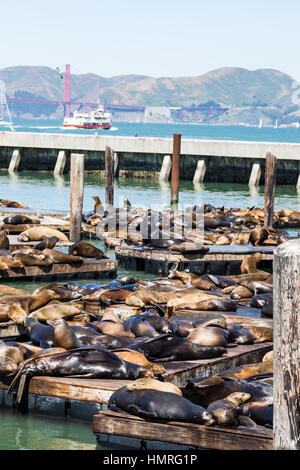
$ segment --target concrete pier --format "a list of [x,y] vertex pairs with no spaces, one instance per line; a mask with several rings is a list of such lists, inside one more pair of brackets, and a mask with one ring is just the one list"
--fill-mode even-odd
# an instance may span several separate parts
[[252,167],[251,173],[249,181],[249,186],[258,186],[259,184],[260,179],[261,175],[261,167],[260,163],[254,163]]
[[12,156],[9,166],[8,170],[10,174],[18,170],[19,165],[20,161],[20,152],[18,149],[14,149],[16,150],[13,150]]
[[64,171],[66,160],[66,152],[62,150],[61,149],[58,153],[58,155],[54,171],[54,175],[62,175]]
[[198,160],[198,161],[194,176],[193,181],[194,184],[201,183],[203,182],[206,170],[206,167],[205,160],[202,159]]
[[[19,171],[54,171],[58,152],[65,151],[66,155],[65,172],[70,172],[70,153],[85,153],[85,172],[104,172],[104,154],[106,146],[110,146],[119,157],[118,176],[150,177],[159,179],[164,157],[172,154],[172,138],[125,137],[102,135],[90,135],[2,132],[0,136],[0,168],[8,170],[12,152],[16,148],[20,150],[22,158],[19,164]],[[300,144],[291,143],[204,140],[190,139],[181,139],[180,175],[182,179],[193,181],[195,170],[200,158],[202,167],[206,166],[205,182],[232,182],[248,184],[253,164],[260,164],[262,174],[260,184],[264,184],[265,153],[270,152],[276,156],[278,161],[277,172],[277,184],[288,184],[296,186],[300,170]]]

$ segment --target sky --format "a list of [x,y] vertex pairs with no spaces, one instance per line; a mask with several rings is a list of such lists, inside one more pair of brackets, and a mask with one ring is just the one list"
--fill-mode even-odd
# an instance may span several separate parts
[[261,68],[273,68],[288,74],[300,81],[300,63],[298,54],[300,42],[299,28],[300,4],[298,0],[114,0],[14,0],[13,2],[1,1],[0,10],[1,20],[0,69],[20,65],[42,65],[54,68],[71,63],[71,73],[93,73],[106,77],[119,75],[138,74],[156,77],[178,77],[197,76],[220,67],[241,67],[253,70]]

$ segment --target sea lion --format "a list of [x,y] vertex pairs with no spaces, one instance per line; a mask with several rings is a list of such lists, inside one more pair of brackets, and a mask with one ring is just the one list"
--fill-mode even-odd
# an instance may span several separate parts
[[160,292],[152,291],[151,289],[139,288],[134,293],[130,293],[125,301],[126,305],[132,306],[143,307],[146,305],[151,305],[162,304],[167,303],[170,299],[174,298],[174,293],[168,292]]
[[85,345],[90,346],[101,346],[109,350],[128,348],[134,342],[133,338],[113,336],[114,335],[98,335],[99,336],[93,335],[95,336],[80,336],[80,342]]
[[105,335],[120,336],[134,338],[135,336],[133,333],[127,330],[126,329],[124,324],[120,322],[118,322],[107,320],[106,320],[99,322],[100,321],[93,322],[89,325],[97,331]]
[[261,314],[266,316],[270,318],[273,318],[273,299],[271,300],[270,298],[270,300],[265,302],[261,309]]
[[140,390],[144,389],[161,391],[165,392],[174,393],[180,396],[182,396],[182,392],[181,391],[175,384],[168,382],[162,382],[158,380],[147,377],[148,378],[144,378],[138,379],[132,382],[126,386],[127,390],[133,391],[134,390]]
[[8,254],[4,255],[0,255],[0,265],[2,266],[1,269],[3,269],[1,270],[13,268],[12,269],[24,268],[24,264],[20,260],[16,260],[12,255]]
[[190,401],[174,393],[164,392],[153,390],[137,390],[129,391],[126,387],[122,387],[113,393],[110,398],[108,404],[108,409],[119,412],[127,412],[138,416],[142,418],[163,420],[182,421],[210,425],[214,423],[211,414],[202,407],[193,405]]
[[273,372],[273,361],[268,361],[266,362],[255,363],[238,366],[225,371],[219,372],[217,376],[231,378],[245,379],[250,378],[255,375],[262,373],[266,373]]
[[53,283],[38,288],[31,294],[34,296],[39,295],[43,290],[52,291],[56,294],[56,297],[53,297],[59,300],[63,301],[74,300],[78,300],[82,299],[83,295],[79,293],[64,286],[56,284],[57,283]]
[[179,320],[175,317],[170,321],[172,332],[175,336],[183,337],[187,337],[195,328],[194,325],[184,320]]
[[47,248],[52,249],[53,249],[56,244],[59,240],[56,236],[51,236],[53,237],[47,237],[43,238],[40,242],[35,245],[34,244],[34,249],[41,251]]
[[25,327],[30,339],[34,345],[38,345],[42,348],[50,348],[55,347],[55,343],[54,330],[51,326],[41,324],[41,323],[34,318],[28,316],[25,320]]
[[24,295],[28,295],[28,292],[24,289],[18,289],[11,286],[1,284],[0,287],[0,295],[3,294],[9,294]]
[[29,312],[33,312],[41,308],[47,304],[51,301],[57,299],[59,299],[59,295],[54,291],[49,289],[44,289],[42,290],[41,290],[37,293],[32,295],[29,305]]
[[230,326],[226,329],[229,333],[229,342],[232,342],[236,344],[253,344],[255,339],[252,333],[248,330],[240,325],[236,324],[231,326]]
[[248,393],[238,392],[234,392],[229,395],[222,400],[218,400],[211,403],[210,404],[207,409],[212,415],[217,425],[225,426],[230,425],[238,425],[236,414],[234,409],[248,400],[252,396]]
[[223,329],[227,329],[227,321],[225,317],[221,316],[210,316],[206,318],[202,318],[194,320],[192,324],[196,328],[200,326],[203,327],[213,326],[217,326]]
[[273,404],[271,404],[260,402],[253,402],[249,403],[245,403],[237,408],[237,412],[242,415],[248,416],[250,418],[256,423],[262,425],[273,425]]
[[198,326],[185,338],[190,341],[199,345],[206,346],[219,346],[226,347],[227,345],[229,335],[227,331],[219,327],[209,326],[211,327],[204,327]]
[[187,382],[185,386],[182,390],[183,396],[195,403],[207,408],[212,401],[221,400],[233,392],[241,392],[248,393],[252,396],[249,401],[259,401],[270,402],[273,398],[273,387],[270,385],[257,382],[253,382],[241,379],[216,376],[214,376],[207,378],[196,379]]
[[44,255],[40,255],[28,254],[19,252],[17,253],[13,253],[14,258],[19,261],[25,266],[50,266],[54,263],[49,259],[47,257],[46,259]]
[[8,307],[8,318],[18,324],[24,325],[25,319],[27,318],[27,314],[26,312],[20,305],[12,303]]
[[104,349],[87,347],[68,351],[44,357],[39,357],[32,360],[21,366],[9,388],[7,393],[11,393],[18,383],[17,403],[20,403],[22,396],[26,380],[34,376],[42,376],[96,378],[135,379],[151,375],[150,371],[143,367],[124,361],[114,354]]
[[263,281],[259,281],[247,279],[242,281],[241,280],[240,285],[247,287],[250,290],[256,295],[266,293],[272,293],[273,291],[272,285]]
[[95,203],[94,205],[94,209],[93,209],[95,213],[100,213],[104,214],[104,207],[99,197],[97,196],[93,196],[92,199],[94,199]]
[[19,214],[11,216],[9,216],[4,218],[3,221],[6,224],[14,225],[33,224],[40,224],[40,220],[37,218],[31,218],[27,216]]
[[67,236],[63,233],[58,230],[45,226],[39,226],[37,227],[32,227],[19,234],[18,239],[18,240],[22,242],[35,241],[40,241],[47,237],[51,237],[54,236],[58,238],[58,240],[63,241],[69,241]]
[[10,245],[8,236],[7,235],[7,231],[5,230],[0,230],[0,249],[3,250],[9,250]]
[[143,313],[139,316],[145,320],[159,333],[163,334],[172,333],[172,331],[168,320],[162,317],[157,314],[153,314],[153,309]]
[[265,354],[262,360],[262,362],[273,362],[273,357],[274,355],[273,350]]
[[154,363],[148,361],[144,354],[141,353],[137,351],[133,351],[129,349],[124,348],[120,348],[118,349],[113,349],[112,352],[114,352],[119,357],[128,362],[136,364],[153,370],[154,375],[161,375],[165,373],[165,369],[162,365]]
[[230,294],[230,298],[234,299],[235,300],[243,299],[247,298],[251,298],[253,295],[252,291],[246,287],[241,285],[235,285],[231,291]]
[[[73,305],[57,302],[59,303],[51,303],[34,311],[33,313],[30,313],[29,317],[34,318],[40,321],[53,320],[59,318],[64,318],[73,316],[77,314],[82,313],[82,308],[73,304]],[[0,300],[1,302],[1,297]]]
[[269,302],[272,301],[273,295],[270,293],[266,293],[264,294],[259,294],[252,296],[250,303],[250,306],[256,308],[261,308],[265,303],[269,301]]
[[74,255],[81,256],[88,258],[102,259],[106,259],[108,258],[103,252],[103,251],[91,244],[87,242],[80,241],[70,246],[68,251],[70,255]]
[[79,263],[77,264],[83,263],[84,259],[79,256],[73,256],[69,254],[64,253],[60,251],[48,248],[45,249],[40,252],[46,257],[46,258],[51,260],[53,264],[70,264]]
[[125,301],[130,294],[131,296],[131,291],[124,289],[110,289],[108,290],[103,291],[105,292],[100,293],[99,300],[103,303],[107,305],[109,305],[112,303],[117,303]]
[[196,275],[185,271],[180,271],[174,270],[169,273],[168,278],[171,279],[179,279],[186,285],[190,287],[193,286],[200,289],[207,290],[215,286],[213,282],[211,280],[203,279],[200,277]]
[[258,252],[257,253],[253,253],[252,255],[245,257],[241,264],[241,274],[249,273],[247,274],[259,272],[262,273],[267,276],[269,273],[257,269],[257,263],[261,260],[262,256],[262,254]]
[[61,318],[57,319],[47,321],[47,324],[51,326],[54,330],[55,346],[67,350],[79,348],[82,347],[74,332],[65,320]]
[[129,318],[124,321],[124,327],[129,330],[137,337],[154,337],[159,336],[159,333],[152,327],[150,323],[147,322],[147,320],[138,315],[138,316],[129,317]]
[[176,315],[176,310],[179,309],[202,310],[232,311],[236,311],[237,307],[236,303],[231,300],[224,298],[207,294],[203,294],[201,297],[199,294],[189,294],[181,298],[174,298],[167,302],[167,312],[166,317],[168,318],[169,316]]
[[263,245],[263,242],[268,238],[269,234],[269,232],[267,228],[263,227],[257,227],[250,232],[249,239],[249,243],[250,243],[255,246]]
[[167,334],[136,343],[129,346],[129,349],[141,352],[151,361],[164,361],[162,362],[176,361],[193,360],[220,357],[226,352],[225,348],[218,346],[200,346],[185,339],[173,336],[173,335]]
[[252,333],[255,339],[254,343],[268,342],[272,342],[273,340],[273,329],[271,326],[255,325],[254,325],[250,323],[243,322],[242,326]]

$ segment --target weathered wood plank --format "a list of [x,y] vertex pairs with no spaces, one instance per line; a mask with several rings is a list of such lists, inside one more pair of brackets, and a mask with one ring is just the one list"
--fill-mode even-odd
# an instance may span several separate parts
[[80,240],[81,233],[82,211],[83,203],[84,181],[84,154],[77,154],[73,153],[75,154],[71,154],[71,163],[70,190],[70,239],[74,244]]
[[274,206],[274,202],[276,181],[276,164],[277,160],[275,156],[268,152],[266,155],[265,180],[264,203],[264,225],[268,227],[273,227]]
[[299,402],[300,380],[300,267],[300,240],[292,240],[281,245],[274,251],[274,449],[279,450],[300,450],[300,434],[299,417],[300,409]]
[[140,418],[124,414],[107,411],[101,411],[93,416],[92,429],[93,433],[100,434],[116,435],[131,438],[135,438],[194,446],[207,449],[226,450],[271,450],[273,446],[272,432],[259,432],[240,427],[237,429],[214,426],[210,427],[188,423],[175,422],[163,423],[159,423],[152,421],[146,421]]

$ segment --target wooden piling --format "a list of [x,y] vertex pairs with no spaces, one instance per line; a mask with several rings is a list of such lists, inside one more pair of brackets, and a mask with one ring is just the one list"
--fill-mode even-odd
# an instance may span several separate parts
[[80,241],[81,233],[82,211],[83,201],[84,179],[84,154],[75,154],[71,153],[70,184],[70,241],[75,243]]
[[274,420],[273,426],[274,432],[274,450],[300,450],[300,398],[299,394],[300,386],[300,240],[292,240],[280,245],[274,251],[274,259],[273,263],[274,271],[274,306],[273,310],[274,342]]
[[62,175],[65,167],[66,159],[66,153],[64,150],[60,150],[58,153],[58,155],[56,163],[54,170],[54,174],[55,176],[60,175]]
[[266,155],[265,180],[264,203],[264,226],[273,227],[274,203],[275,192],[276,180],[276,164],[277,160],[275,156],[268,152]]
[[179,183],[180,175],[180,156],[181,138],[181,134],[173,134],[173,152],[172,161],[171,184],[171,207],[176,208],[178,207]]
[[114,200],[114,168],[113,153],[111,147],[107,146],[105,148],[105,179],[106,193],[105,200],[106,206],[113,206]]
[[11,173],[12,173],[18,170],[19,165],[20,161],[20,150],[16,149],[13,150],[13,151],[11,160],[9,165],[8,172]]

